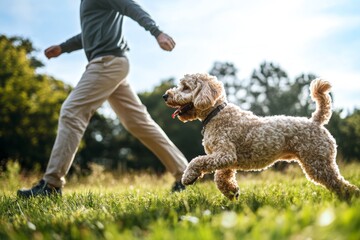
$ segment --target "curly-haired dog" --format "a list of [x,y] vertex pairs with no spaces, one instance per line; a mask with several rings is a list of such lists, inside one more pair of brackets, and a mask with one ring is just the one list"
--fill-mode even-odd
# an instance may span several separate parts
[[266,169],[277,161],[297,161],[300,165],[308,179],[324,186],[337,194],[340,198],[347,199],[354,195],[359,195],[360,191],[357,187],[351,184],[341,176],[336,161],[336,142],[327,129],[322,126],[329,121],[332,113],[331,106],[331,99],[328,93],[331,87],[330,83],[321,79],[312,80],[310,87],[312,99],[316,102],[316,109],[311,118],[282,116],[260,117],[249,111],[244,111],[237,106],[227,102],[223,84],[213,76],[206,74],[184,75],[177,87],[167,90],[163,97],[169,107],[176,108],[173,116],[184,122],[199,119],[203,124],[203,145],[207,155],[194,158],[190,163],[184,173],[182,179],[183,184],[188,185],[193,183],[204,174],[215,171],[215,181],[218,188],[229,199],[239,198],[239,188],[235,176],[237,170],[249,171]]

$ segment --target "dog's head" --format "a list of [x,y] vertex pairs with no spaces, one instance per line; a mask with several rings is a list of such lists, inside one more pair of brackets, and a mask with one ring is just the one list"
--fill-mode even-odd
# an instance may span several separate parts
[[203,120],[212,109],[217,103],[225,101],[226,96],[223,85],[216,77],[206,74],[201,74],[188,74],[183,77],[180,81],[179,85],[166,91],[163,97],[166,103],[169,107],[176,108],[176,111],[172,114],[173,118],[178,117],[178,119],[184,122],[200,119]]

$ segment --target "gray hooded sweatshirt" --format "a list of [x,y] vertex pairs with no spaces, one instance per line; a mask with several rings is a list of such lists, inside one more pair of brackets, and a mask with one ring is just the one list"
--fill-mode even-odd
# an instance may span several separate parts
[[146,12],[135,2],[131,0],[81,0],[80,9],[81,33],[60,44],[62,51],[69,53],[76,50],[84,49],[88,62],[95,58],[107,55],[124,56],[128,48],[127,44],[124,38],[122,28],[123,20],[124,16],[128,16],[148,31],[156,38],[161,32],[150,15]]

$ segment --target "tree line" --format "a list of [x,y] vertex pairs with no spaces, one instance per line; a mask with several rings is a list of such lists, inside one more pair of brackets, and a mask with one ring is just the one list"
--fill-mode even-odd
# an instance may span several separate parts
[[[0,167],[4,169],[8,161],[18,161],[25,172],[45,168],[55,139],[60,108],[72,88],[68,85],[50,76],[36,73],[36,69],[44,65],[32,55],[36,50],[30,40],[19,37],[8,37],[0,34]],[[310,117],[315,107],[309,96],[309,83],[317,76],[314,74],[300,74],[293,79],[289,78],[287,73],[279,66],[270,62],[264,62],[246,79],[239,79],[237,75],[238,70],[233,63],[225,62],[215,62],[209,72],[223,82],[229,101],[234,103],[246,110],[250,110],[261,116],[274,115],[286,115]],[[164,167],[157,158],[138,141],[124,129],[119,120],[106,117],[97,111],[92,118],[86,131],[71,171],[85,174],[90,172],[89,163],[103,164],[107,169],[122,171],[137,170],[149,170],[160,173],[164,171]],[[201,123],[197,121],[185,123],[172,119],[171,114],[174,110],[167,107],[162,100],[162,96],[166,90],[175,85],[175,79],[162,80],[153,90],[139,93],[140,98],[153,118],[168,135],[190,161],[195,156],[205,153],[201,144]],[[342,109],[336,109],[327,127],[337,141],[340,160],[347,162],[360,160],[360,109],[356,109],[342,118]]]

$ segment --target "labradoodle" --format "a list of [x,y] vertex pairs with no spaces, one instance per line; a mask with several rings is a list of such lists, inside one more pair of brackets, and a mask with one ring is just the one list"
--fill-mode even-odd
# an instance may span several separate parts
[[348,199],[354,195],[359,196],[360,190],[342,177],[336,162],[336,142],[327,129],[322,126],[329,121],[332,114],[331,105],[331,98],[329,94],[331,86],[329,82],[321,79],[312,80],[310,87],[312,99],[316,102],[316,109],[311,118],[282,116],[260,117],[249,111],[245,111],[233,104],[227,102],[226,96],[222,82],[218,81],[216,77],[206,74],[188,74],[181,79],[179,85],[166,91],[163,97],[169,107],[177,109],[172,115],[183,122],[199,119],[203,124],[203,145],[207,155],[197,157],[192,160],[183,174],[182,183],[188,185],[193,183],[204,174],[215,171],[214,179],[218,189],[229,199],[239,198],[239,188],[235,176],[237,170],[250,171],[266,169],[278,161],[297,161],[308,179],[315,183],[320,184],[337,194],[341,199]]

